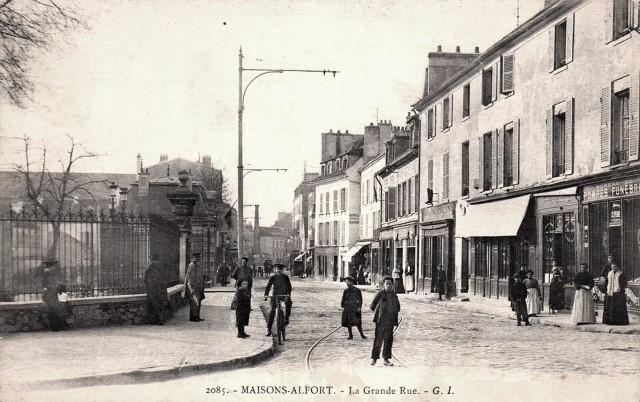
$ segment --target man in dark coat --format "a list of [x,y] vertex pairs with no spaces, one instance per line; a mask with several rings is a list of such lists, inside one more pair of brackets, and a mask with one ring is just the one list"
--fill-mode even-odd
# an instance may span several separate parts
[[153,254],[151,257],[151,261],[144,275],[144,279],[147,295],[147,319],[150,324],[159,325],[163,325],[165,320],[165,311],[169,304],[169,300],[167,290],[159,264],[159,259],[157,254]]
[[273,287],[273,295],[279,297],[272,297],[270,303],[271,309],[268,320],[266,337],[272,335],[271,329],[276,313],[277,302],[283,299],[285,300],[285,325],[289,324],[289,319],[291,311],[292,302],[290,297],[292,288],[289,277],[283,273],[284,268],[284,264],[275,264],[276,274],[270,277],[270,278],[265,289],[264,296],[266,300],[272,287]]
[[605,290],[606,290],[604,303],[603,318],[602,323],[612,325],[629,325],[629,321],[626,300],[627,297],[625,292],[628,282],[624,273],[620,270],[618,265],[615,262],[611,264],[611,270],[607,275],[605,282]]
[[245,333],[244,328],[249,324],[249,320],[251,308],[251,295],[248,289],[248,279],[239,280],[240,285],[236,291],[237,306],[236,307],[236,325],[238,329],[237,338],[246,338],[251,336]]
[[199,264],[201,253],[196,252],[192,254],[192,260],[187,269],[185,277],[184,296],[188,299],[190,306],[190,321],[197,322],[205,320],[200,317],[201,301],[205,298],[204,291],[204,277],[201,268]]
[[66,320],[67,317],[64,304],[58,299],[58,295],[60,288],[58,281],[59,274],[58,261],[54,259],[51,259],[43,261],[43,284],[42,301],[46,304],[47,318],[47,322],[50,329],[57,332],[68,327]]
[[514,283],[511,289],[511,299],[515,304],[515,309],[517,320],[517,326],[521,326],[521,321],[524,321],[526,326],[530,326],[527,310],[526,302],[526,298],[528,293],[526,287],[521,278],[519,274],[513,275]]
[[447,280],[446,273],[444,270],[442,264],[438,265],[436,283],[436,289],[438,294],[439,300],[442,300],[442,296],[447,294],[446,293],[446,284]]
[[230,273],[229,267],[224,263],[222,263],[218,269],[218,282],[222,285],[220,286],[226,287],[229,282],[228,281],[228,277]]
[[355,279],[348,275],[344,280],[347,286],[343,293],[341,304],[342,309],[343,307],[342,318],[342,326],[348,328],[348,339],[353,339],[352,326],[356,326],[360,334],[362,339],[367,339],[362,330],[361,311],[363,301],[360,289],[354,286]]
[[383,344],[382,357],[383,357],[385,366],[393,366],[393,363],[388,360],[392,357],[393,335],[394,327],[398,326],[398,316],[400,309],[400,303],[396,294],[392,289],[394,281],[392,277],[387,276],[383,280],[383,289],[377,293],[370,307],[374,314],[373,320],[376,324],[374,341],[371,355],[372,359],[371,365],[375,365],[380,356],[380,352]]
[[252,286],[253,282],[253,276],[252,272],[251,267],[248,266],[248,257],[242,257],[241,261],[241,265],[236,268],[231,275],[232,279],[236,279],[236,288],[238,288],[241,280],[246,279],[248,280],[248,285],[249,293],[251,293]]

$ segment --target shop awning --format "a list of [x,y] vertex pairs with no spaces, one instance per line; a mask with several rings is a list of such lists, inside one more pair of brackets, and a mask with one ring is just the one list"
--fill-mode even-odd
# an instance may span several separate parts
[[369,242],[357,242],[354,246],[349,249],[345,254],[345,256],[347,260],[348,261],[364,247],[370,244]]
[[300,254],[296,257],[295,256],[294,261],[302,261],[304,257],[307,253],[307,251],[304,252]]
[[311,254],[307,257],[306,261],[309,262],[312,260],[312,255]]
[[503,237],[516,236],[524,218],[530,201],[530,195],[525,195],[520,197],[479,204],[468,204],[465,200],[458,201],[456,217],[455,237]]
[[575,196],[577,193],[577,186],[572,186],[574,187],[570,187],[562,189],[544,192],[538,193],[533,194],[534,197],[538,197],[559,196]]

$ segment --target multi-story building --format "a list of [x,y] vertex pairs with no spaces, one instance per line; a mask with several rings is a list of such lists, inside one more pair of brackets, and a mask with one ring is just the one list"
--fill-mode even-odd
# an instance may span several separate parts
[[[630,281],[628,295],[632,305],[638,306],[640,248],[637,235],[640,231],[640,165],[638,161],[640,133],[640,41],[637,0],[562,0],[550,3],[540,12],[490,47],[444,84],[429,92],[414,106],[423,121],[420,155],[420,199],[433,201],[421,209],[421,227],[442,225],[444,241],[441,252],[438,237],[423,230],[419,277],[427,280],[432,265],[454,255],[455,268],[450,271],[457,292],[507,300],[511,275],[521,263],[528,265],[545,285],[543,289],[546,300],[551,260],[556,259],[563,267],[569,285],[580,262],[586,262],[597,278],[608,253],[620,262]],[[571,305],[573,292],[566,286],[566,301]]]
[[309,271],[307,265],[307,258],[309,254],[309,194],[313,187],[311,181],[318,177],[318,173],[305,173],[302,182],[298,185],[294,191],[293,216],[293,229],[292,233],[293,249],[299,251],[299,255],[295,256],[295,261],[301,265],[306,273]]
[[281,263],[286,264],[288,256],[287,245],[287,235],[282,229],[273,227],[259,227],[259,239],[261,256],[266,260],[272,260],[272,263]]

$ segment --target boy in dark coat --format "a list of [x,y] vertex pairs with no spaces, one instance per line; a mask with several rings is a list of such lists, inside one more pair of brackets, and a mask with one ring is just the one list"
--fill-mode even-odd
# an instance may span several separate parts
[[165,320],[165,312],[169,305],[169,301],[167,289],[159,264],[159,258],[157,254],[153,254],[151,257],[151,262],[144,275],[144,279],[147,296],[147,319],[150,324],[159,325],[163,325]]
[[244,332],[244,327],[249,324],[249,319],[251,308],[251,295],[248,287],[249,283],[248,279],[241,279],[239,282],[239,286],[236,292],[237,305],[236,310],[236,325],[238,329],[237,338],[246,338],[250,336]]
[[519,274],[513,275],[514,283],[511,289],[511,299],[515,304],[515,309],[517,320],[517,326],[521,326],[521,321],[524,321],[526,326],[530,326],[527,310],[526,302],[526,298],[528,293],[526,287],[521,278]]
[[363,304],[361,290],[354,286],[354,277],[348,276],[343,280],[347,285],[347,289],[344,290],[341,302],[341,307],[343,308],[342,317],[342,326],[348,328],[348,339],[353,339],[352,326],[356,326],[360,334],[362,339],[367,339],[362,330],[361,312],[362,302]]
[[373,320],[376,324],[375,335],[372,352],[372,360],[371,365],[375,365],[380,356],[380,351],[384,342],[384,347],[382,354],[385,366],[393,366],[393,363],[388,360],[392,357],[393,333],[394,327],[398,326],[398,316],[400,309],[400,304],[397,295],[392,289],[394,281],[392,277],[387,276],[383,280],[383,289],[377,293],[370,307],[374,314]]

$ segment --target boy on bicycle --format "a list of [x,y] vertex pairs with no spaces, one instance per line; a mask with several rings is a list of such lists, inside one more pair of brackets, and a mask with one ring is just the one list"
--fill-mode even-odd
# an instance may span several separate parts
[[284,268],[284,264],[275,264],[275,275],[271,276],[265,289],[264,297],[266,301],[272,286],[273,288],[273,295],[279,297],[272,297],[270,301],[271,309],[268,320],[266,337],[272,335],[271,329],[276,313],[277,303],[284,298],[286,307],[285,316],[285,325],[289,324],[289,318],[292,304],[290,296],[292,287],[289,277],[283,273]]

